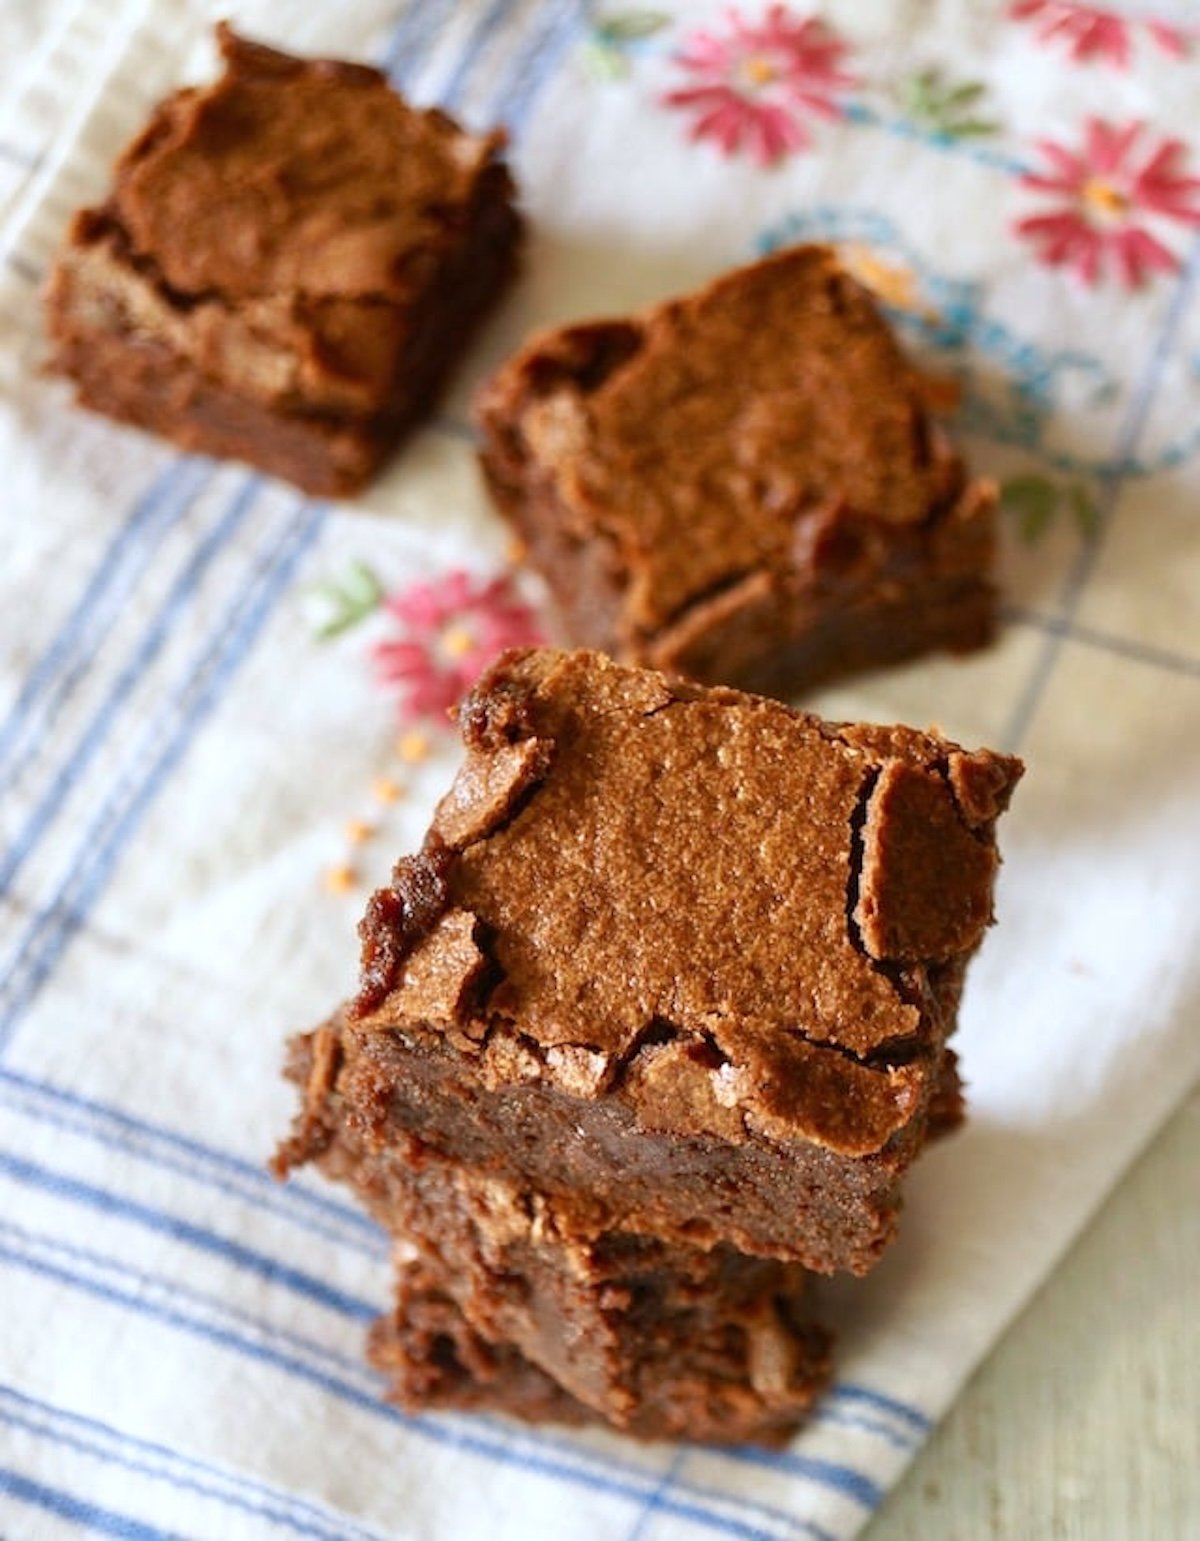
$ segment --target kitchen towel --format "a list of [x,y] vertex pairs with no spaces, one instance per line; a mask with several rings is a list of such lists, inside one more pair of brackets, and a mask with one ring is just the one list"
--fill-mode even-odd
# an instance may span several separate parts
[[[1181,21],[1060,3],[586,4],[581,0],[351,0],[335,6],[74,0],[33,8],[3,0],[0,135],[0,550],[0,1533],[7,1537],[598,1538],[848,1538],[863,1526],[972,1369],[1197,1076],[1200,715],[1200,38]],[[810,703],[834,717],[904,720],[1025,755],[1029,771],[1004,826],[998,920],[969,979],[959,1038],[972,1121],[913,1171],[900,1240],[868,1280],[824,1284],[823,1312],[840,1334],[839,1378],[807,1429],[781,1453],[658,1446],[464,1415],[409,1417],[386,1405],[361,1353],[367,1323],[389,1300],[387,1244],[342,1194],[307,1174],[280,1187],[264,1165],[294,1106],[278,1074],[283,1042],[353,988],[356,916],[397,855],[413,848],[457,758],[443,708],[492,647],[545,631],[542,597],[483,495],[471,448],[470,391],[535,326],[644,306],[785,242],[834,241],[955,409],[955,434],[1002,488],[1004,627],[994,648],[964,660],[932,659],[823,692]],[[471,350],[438,413],[361,499],[323,504],[237,465],[193,457],[73,408],[66,384],[47,377],[38,292],[71,210],[103,198],[111,160],[166,91],[213,72],[212,22],[227,13],[243,31],[294,50],[376,60],[415,101],[443,103],[474,128],[504,122],[531,232],[522,281]]]

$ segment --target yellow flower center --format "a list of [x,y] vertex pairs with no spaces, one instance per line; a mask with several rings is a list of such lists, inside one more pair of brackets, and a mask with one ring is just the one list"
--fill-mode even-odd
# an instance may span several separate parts
[[744,60],[741,66],[741,74],[746,83],[753,86],[766,86],[779,77],[776,65],[768,56],[754,55]]
[[444,653],[451,659],[460,659],[470,652],[474,644],[474,640],[469,630],[462,626],[450,626],[443,633],[441,639],[441,646]]
[[1094,177],[1088,179],[1083,185],[1081,194],[1083,203],[1095,213],[1106,218],[1119,218],[1127,212],[1130,202],[1127,195],[1102,178]]

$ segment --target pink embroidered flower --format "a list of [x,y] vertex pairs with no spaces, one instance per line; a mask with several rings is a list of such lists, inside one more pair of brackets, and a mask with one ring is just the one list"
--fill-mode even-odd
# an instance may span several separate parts
[[1071,58],[1081,62],[1103,57],[1118,67],[1126,67],[1129,62],[1132,30],[1141,25],[1164,51],[1177,58],[1186,51],[1183,33],[1177,28],[1155,21],[1132,21],[1100,7],[1057,0],[1016,0],[1009,13],[1014,19],[1035,21],[1038,39],[1047,43],[1060,38],[1066,42]]
[[1050,166],[1022,178],[1024,186],[1060,197],[1063,205],[1053,212],[1032,215],[1018,221],[1014,229],[1033,243],[1041,262],[1075,268],[1090,286],[1113,266],[1128,288],[1138,287],[1153,271],[1173,271],[1179,259],[1147,225],[1172,221],[1200,225],[1200,179],[1181,175],[1186,149],[1180,140],[1166,138],[1142,152],[1136,146],[1144,126],[1136,122],[1120,127],[1093,119],[1088,122],[1083,150],[1077,153],[1048,140],[1038,144]]
[[805,115],[841,116],[835,93],[855,83],[840,67],[848,49],[820,20],[795,18],[783,5],[773,4],[758,22],[746,21],[734,7],[726,13],[724,32],[697,31],[674,60],[693,81],[664,95],[664,104],[695,111],[692,139],[713,138],[727,156],[745,150],[763,166],[775,162],[789,151],[805,148],[811,140]]
[[404,721],[443,717],[505,647],[537,644],[543,639],[530,609],[520,599],[508,574],[483,583],[456,569],[439,580],[417,583],[387,598],[385,608],[399,626],[399,636],[375,644],[372,655],[380,680],[399,687],[399,713]]

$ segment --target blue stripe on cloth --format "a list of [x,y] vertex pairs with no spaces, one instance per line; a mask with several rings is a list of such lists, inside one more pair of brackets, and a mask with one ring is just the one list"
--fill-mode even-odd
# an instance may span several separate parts
[[121,711],[136,687],[163,649],[173,629],[197,595],[208,572],[225,545],[245,519],[263,483],[260,477],[250,477],[219,519],[197,543],[160,606],[82,734],[73,752],[51,779],[37,805],[0,860],[0,897],[9,892],[20,870],[46,832],[70,792],[113,731]]
[[873,1390],[856,1383],[838,1382],[829,1394],[843,1400],[863,1403],[888,1414],[910,1425],[922,1434],[929,1432],[933,1426],[931,1418],[919,1409],[894,1397]]
[[371,1303],[329,1286],[323,1281],[198,1224],[184,1220],[152,1206],[46,1168],[42,1164],[0,1148],[0,1176],[101,1213],[139,1225],[207,1253],[350,1318],[369,1323],[379,1312]]
[[[77,1247],[30,1233],[0,1220],[0,1260],[246,1356],[301,1379],[355,1407],[432,1440],[493,1461],[642,1503],[657,1480],[656,1476],[587,1452],[531,1436],[528,1441],[535,1449],[518,1451],[512,1447],[509,1430],[494,1439],[485,1420],[477,1419],[469,1428],[450,1418],[411,1418],[378,1399],[377,1380],[367,1379],[357,1365],[344,1366],[353,1378],[332,1374],[275,1346],[280,1340],[299,1344],[308,1357],[330,1358],[328,1351],[225,1305]],[[679,1482],[677,1492],[660,1497],[659,1508],[727,1535],[769,1541],[779,1531],[766,1532],[753,1523],[714,1512],[704,1502],[729,1505],[793,1533],[814,1536],[810,1522],[754,1500]],[[179,1300],[201,1300],[213,1314],[257,1333],[249,1338],[233,1327],[187,1315]],[[133,1281],[134,1289],[83,1274],[63,1256]],[[147,1291],[147,1285],[173,1293],[171,1303],[158,1303]],[[49,1259],[31,1254],[29,1244],[60,1254]],[[610,1468],[597,1473],[580,1464],[589,1459]],[[807,1477],[821,1487],[831,1484],[815,1471]]]
[[436,36],[454,8],[457,0],[410,0],[402,9],[376,62],[378,67],[388,76],[392,84],[401,88],[411,88],[415,75],[427,52],[430,40]]
[[[195,1320],[216,1318],[245,1329],[330,1371],[357,1378],[372,1389],[379,1383],[358,1354],[351,1355],[259,1317],[237,1305],[230,1304],[224,1296],[210,1294],[191,1285],[129,1265],[85,1247],[31,1231],[12,1222],[0,1218],[0,1241],[7,1237],[11,1245],[31,1257],[38,1247],[64,1263],[63,1267],[74,1268],[79,1278],[107,1275],[132,1284],[134,1297],[151,1305],[162,1296],[159,1309],[188,1306],[200,1315]],[[85,1274],[77,1273],[80,1268],[90,1271]]]
[[490,4],[475,23],[470,39],[462,51],[454,68],[439,92],[439,100],[448,107],[453,107],[459,99],[468,78],[478,59],[506,22],[515,0],[490,0]]
[[39,1508],[81,1528],[88,1528],[93,1534],[117,1538],[121,1541],[189,1541],[178,1532],[161,1530],[61,1489],[29,1478],[7,1467],[0,1467],[0,1494],[5,1494],[27,1505]]
[[177,1472],[191,1472],[243,1494],[258,1496],[278,1508],[309,1519],[319,1526],[336,1523],[335,1541],[342,1541],[351,1535],[363,1541],[382,1541],[378,1533],[319,1503],[290,1490],[280,1489],[249,1474],[217,1465],[114,1427],[101,1421],[19,1392],[9,1385],[0,1385],[0,1417],[5,1403],[31,1418],[46,1421],[49,1439],[66,1429],[95,1438],[98,1459],[114,1459],[114,1452],[133,1452],[145,1459],[147,1472],[172,1482]]
[[[836,1541],[812,1521],[789,1511],[783,1511],[759,1499],[731,1494],[726,1490],[707,1487],[690,1478],[683,1480],[677,1471],[668,1485],[663,1483],[661,1474],[609,1452],[584,1451],[578,1443],[545,1427],[522,1430],[525,1439],[541,1448],[579,1458],[585,1455],[612,1471],[629,1477],[634,1481],[651,1484],[651,1492],[672,1485],[692,1497],[713,1502],[724,1502],[751,1510],[762,1519],[812,1541]],[[693,1446],[691,1450],[709,1457],[729,1455],[729,1449],[715,1446]],[[662,1505],[656,1501],[656,1507],[661,1510]]]
[[[384,1240],[384,1234],[375,1222],[354,1207],[303,1186],[293,1177],[285,1187],[269,1176],[264,1167],[180,1133],[174,1129],[135,1117],[125,1110],[10,1069],[0,1068],[0,1086],[12,1087],[81,1113],[93,1120],[98,1130],[108,1126],[152,1146],[159,1145],[181,1152],[235,1178],[246,1180],[275,1197],[290,1199],[355,1227],[375,1241]],[[92,1135],[103,1143],[101,1134],[96,1132]]]
[[500,114],[514,138],[522,131],[541,90],[587,21],[592,7],[590,0],[559,0],[558,5],[542,7],[547,20],[528,45],[516,71],[512,87],[501,104]]
[[773,1451],[746,1446],[721,1451],[736,1462],[774,1469],[823,1485],[851,1499],[865,1509],[874,1510],[883,1499],[883,1491],[868,1475],[848,1465],[790,1451]]
[[913,1432],[899,1431],[875,1419],[856,1414],[844,1412],[822,1399],[809,1418],[809,1423],[826,1423],[870,1434],[898,1450],[913,1451],[921,1441]]
[[[71,1104],[85,1101],[39,1087],[42,1097],[35,1097],[27,1088],[39,1084],[0,1067],[0,1102],[32,1121],[91,1141],[102,1149],[139,1159],[158,1170],[169,1171],[284,1219],[305,1232],[377,1261],[386,1258],[390,1249],[386,1235],[368,1216],[291,1182],[284,1186],[262,1169],[217,1151],[103,1108],[104,1120],[95,1115],[98,1104],[85,1104],[90,1114],[77,1113]],[[326,1214],[346,1223],[345,1229],[325,1221]],[[140,1133],[150,1130],[155,1139],[139,1142]],[[188,1154],[181,1158],[172,1147],[181,1146]],[[237,1180],[225,1174],[232,1168]]]
[[299,561],[320,532],[326,511],[325,505],[304,504],[273,548],[255,564],[255,576],[219,623],[210,644],[192,668],[170,707],[153,725],[163,738],[139,782],[128,780],[111,792],[77,847],[76,858],[47,905],[38,911],[18,946],[11,973],[0,991],[0,1050],[5,1045],[108,880],[124,848],[165,779],[182,756],[205,717],[219,698],[220,691],[248,651]]
[[95,652],[163,538],[193,502],[215,471],[212,462],[187,457],[173,460],[135,504],[131,514],[104,551],[79,600],[24,683],[0,731],[0,793],[14,782],[91,666]]
[[661,1512],[661,1502],[679,1475],[687,1455],[687,1448],[682,1446],[676,1450],[663,1472],[659,1481],[648,1494],[627,1535],[627,1541],[645,1541],[646,1534],[656,1512]]
[[378,1532],[368,1531],[342,1515],[336,1515],[296,1496],[237,1473],[227,1472],[162,1446],[130,1436],[105,1423],[68,1412],[0,1385],[0,1404],[17,1402],[17,1408],[0,1406],[0,1422],[61,1448],[71,1450],[128,1473],[161,1482],[177,1490],[205,1498],[319,1541],[383,1541]]

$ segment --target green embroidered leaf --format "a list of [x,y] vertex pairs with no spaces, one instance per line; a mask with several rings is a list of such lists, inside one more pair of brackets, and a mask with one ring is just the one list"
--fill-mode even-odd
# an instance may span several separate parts
[[978,101],[986,93],[986,86],[981,82],[967,82],[948,91],[943,98],[944,105],[948,107],[965,107]]
[[1086,539],[1094,537],[1098,523],[1098,510],[1088,486],[1082,480],[1064,484],[1046,476],[1030,475],[1010,479],[1002,485],[1000,499],[1002,508],[1014,516],[1019,537],[1028,545],[1036,544],[1046,533],[1063,507],[1067,508],[1079,533]]
[[637,44],[655,35],[669,24],[670,18],[666,13],[652,10],[630,10],[599,19],[592,27],[583,48],[583,61],[589,72],[598,78],[610,81],[626,77],[630,71],[630,54]]
[[899,84],[899,97],[907,113],[917,125],[933,133],[954,139],[985,136],[996,132],[1000,126],[997,122],[971,113],[987,93],[983,82],[970,81],[953,84],[945,83],[938,68],[925,68]]
[[596,26],[596,36],[606,41],[618,43],[638,41],[653,36],[668,25],[670,18],[666,13],[650,10],[634,10],[603,19]]
[[583,44],[582,53],[583,62],[588,72],[598,79],[605,81],[613,81],[626,77],[630,70],[629,62],[618,49],[598,39],[591,39]]
[[342,578],[317,585],[312,592],[319,603],[322,617],[315,625],[316,640],[330,640],[359,624],[378,608],[385,596],[383,585],[373,570],[361,560],[354,560],[348,566]]
[[922,74],[900,84],[900,98],[903,105],[916,117],[922,119],[926,117],[932,109],[932,99],[928,82]]
[[969,119],[957,123],[950,129],[942,130],[955,139],[990,136],[998,132],[1001,126],[996,120],[976,119]]

